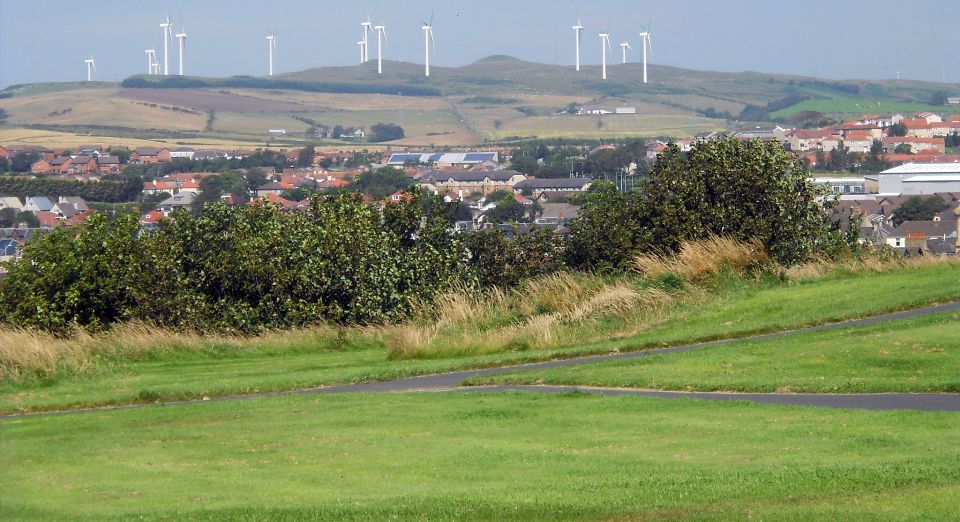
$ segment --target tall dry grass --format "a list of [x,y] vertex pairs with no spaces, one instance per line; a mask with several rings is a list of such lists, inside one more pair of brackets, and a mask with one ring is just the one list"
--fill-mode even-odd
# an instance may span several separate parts
[[65,374],[80,374],[92,372],[105,361],[136,361],[166,358],[201,353],[214,355],[237,350],[277,353],[308,349],[335,349],[360,338],[377,338],[382,333],[374,328],[339,329],[323,325],[301,330],[270,332],[254,337],[222,335],[205,335],[191,331],[177,332],[142,323],[119,324],[107,332],[93,334],[79,329],[67,338],[56,337],[47,333],[22,329],[10,329],[0,332],[0,382],[18,382],[29,379],[50,379]]
[[883,256],[869,255],[859,259],[850,258],[841,260],[833,260],[826,258],[816,258],[806,263],[793,266],[786,269],[785,274],[789,280],[800,280],[821,278],[835,272],[862,273],[883,273],[895,270],[918,268],[954,263],[960,263],[960,257],[951,257],[930,255],[905,258],[897,256]]
[[683,242],[680,249],[676,254],[652,253],[638,255],[634,260],[634,268],[645,277],[655,278],[668,274],[676,275],[688,281],[698,281],[711,274],[717,273],[724,269],[731,269],[741,274],[751,268],[762,266],[770,261],[765,249],[758,241],[743,242],[721,237],[713,237],[702,240]]
[[458,293],[440,297],[435,303],[434,321],[415,321],[392,328],[386,342],[392,358],[425,358],[483,354],[528,349],[542,350],[607,338],[625,330],[635,331],[643,325],[652,323],[676,300],[675,296],[656,288],[640,288],[626,280],[610,282],[594,276],[556,273],[531,280],[508,292],[497,290],[490,293]]

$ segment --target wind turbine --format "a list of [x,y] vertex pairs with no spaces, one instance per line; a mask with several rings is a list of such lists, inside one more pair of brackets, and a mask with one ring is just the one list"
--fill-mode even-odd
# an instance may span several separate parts
[[268,53],[269,61],[268,76],[273,76],[274,72],[274,54],[277,47],[276,36],[272,31],[266,38],[268,45]]
[[381,38],[383,41],[383,43],[387,43],[387,37],[385,27],[385,25],[378,25],[373,28],[377,31],[378,55],[378,74],[382,74],[382,53]]
[[622,64],[626,64],[627,62],[627,49],[633,50],[633,49],[629,44],[627,41],[623,41],[620,45],[622,52]]
[[612,48],[610,43],[609,34],[610,33],[605,32],[598,34],[602,42],[602,77],[605,81],[607,78],[607,68],[606,63],[607,51],[609,48],[612,53]]
[[173,34],[172,25],[169,16],[167,16],[166,21],[160,24],[160,26],[163,32],[164,58],[164,75],[169,75],[169,54],[168,47],[169,43],[172,43]]
[[430,77],[430,71],[429,60],[430,54],[430,48],[431,42],[435,49],[435,42],[432,25],[433,20],[433,16],[431,13],[430,23],[424,22],[421,28],[424,32],[425,42],[425,76]]
[[576,71],[580,71],[580,44],[581,34],[584,28],[578,18],[576,25],[571,28],[575,31],[576,64]]
[[363,42],[364,42],[362,51],[363,53],[361,63],[366,63],[369,59],[369,33],[372,27],[372,24],[368,16],[367,20],[361,23],[363,30]]
[[93,82],[93,74],[96,70],[95,61],[92,57],[83,61],[87,66],[87,82]]
[[156,74],[156,68],[158,64],[156,62],[156,51],[153,49],[148,49],[144,51],[147,57],[148,63],[148,75]]
[[651,30],[652,24],[648,23],[647,27],[643,27],[643,32],[639,33],[642,41],[643,69],[643,83],[647,83],[648,80],[647,75],[647,63],[648,47],[652,56],[652,42],[651,38],[652,34]]
[[357,44],[359,49],[360,59],[359,63],[362,64],[364,63],[365,47],[366,43],[362,40],[361,40],[357,42]]
[[187,37],[184,27],[181,32],[175,35],[178,41],[179,45],[179,75],[182,76],[184,75],[184,57],[185,41]]

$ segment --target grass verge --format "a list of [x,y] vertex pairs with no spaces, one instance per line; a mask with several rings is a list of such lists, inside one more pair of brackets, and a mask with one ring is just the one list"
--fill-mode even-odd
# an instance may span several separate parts
[[189,520],[268,519],[472,519],[523,520],[668,519],[713,520],[757,516],[762,519],[948,519],[954,516],[960,488],[960,416],[945,413],[869,412],[626,397],[610,398],[583,395],[479,394],[390,394],[279,398],[0,421],[0,519],[90,520],[139,518]]

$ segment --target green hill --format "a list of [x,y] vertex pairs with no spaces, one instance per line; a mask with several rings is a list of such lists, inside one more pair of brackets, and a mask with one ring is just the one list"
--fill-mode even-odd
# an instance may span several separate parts
[[[8,114],[6,133],[0,131],[0,140],[11,141],[10,127],[100,136],[167,138],[185,143],[200,140],[264,142],[267,128],[282,128],[288,132],[284,140],[293,144],[313,140],[306,132],[312,127],[368,127],[376,123],[397,123],[405,128],[407,138],[397,145],[467,145],[518,137],[558,137],[611,139],[629,136],[688,136],[702,131],[774,121],[797,124],[870,112],[926,110],[942,112],[946,107],[930,104],[935,99],[957,94],[956,87],[915,81],[832,80],[751,72],[731,73],[690,70],[660,65],[649,66],[649,84],[642,83],[642,64],[609,65],[607,82],[600,79],[600,66],[586,66],[578,73],[570,67],[527,62],[506,56],[491,56],[460,68],[432,67],[429,79],[419,63],[384,62],[384,74],[378,76],[374,62],[358,66],[317,68],[269,77],[238,76],[222,78],[134,76],[121,83],[52,83],[11,86],[0,93],[0,105]],[[619,106],[637,107],[636,115],[578,116],[563,112],[570,106],[593,105],[610,110]]]

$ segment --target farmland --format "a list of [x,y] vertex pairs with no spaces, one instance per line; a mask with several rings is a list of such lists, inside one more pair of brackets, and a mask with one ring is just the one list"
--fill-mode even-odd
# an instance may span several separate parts
[[[642,83],[642,69],[635,64],[612,65],[609,83],[596,80],[598,68],[588,66],[579,74],[565,67],[531,63],[495,55],[460,68],[435,68],[428,82],[416,64],[388,62],[381,77],[370,64],[356,67],[329,67],[279,75],[274,79],[248,79],[257,88],[219,79],[193,78],[190,88],[159,88],[158,80],[144,76],[146,88],[128,88],[104,82],[25,85],[7,88],[12,97],[0,100],[10,119],[0,129],[17,141],[28,138],[29,129],[75,134],[82,143],[151,132],[150,137],[164,142],[265,144],[267,128],[287,129],[288,135],[271,140],[278,145],[317,142],[306,133],[311,121],[323,126],[366,127],[378,123],[396,123],[405,128],[406,138],[393,144],[400,147],[469,146],[515,138],[617,139],[627,137],[685,136],[729,127],[733,122],[703,116],[710,109],[736,116],[748,105],[762,106],[792,96],[802,101],[772,113],[773,118],[785,118],[807,110],[840,116],[851,113],[939,109],[927,103],[938,85],[906,81],[829,81],[801,77],[752,73],[717,73],[652,65],[650,84]],[[603,118],[561,115],[570,106],[636,107],[637,115],[610,115]],[[212,128],[206,128],[211,110],[215,116]],[[319,145],[349,145],[345,142],[323,142]]]

